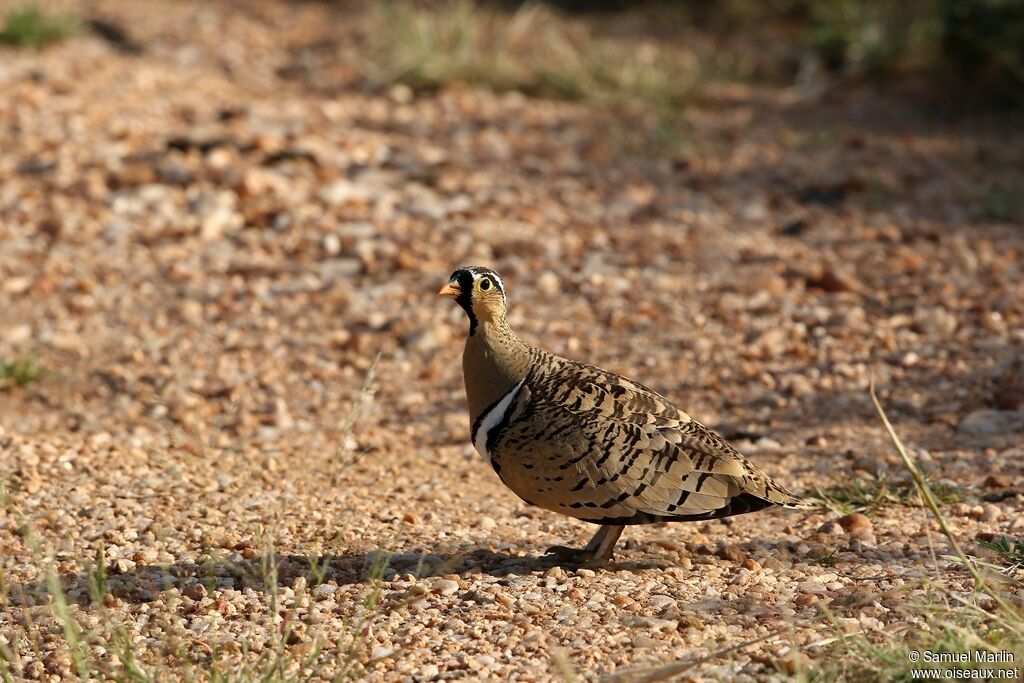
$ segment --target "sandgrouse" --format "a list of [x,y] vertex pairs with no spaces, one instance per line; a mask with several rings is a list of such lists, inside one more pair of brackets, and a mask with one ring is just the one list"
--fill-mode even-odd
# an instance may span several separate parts
[[547,551],[564,561],[585,563],[607,561],[625,525],[670,521],[708,520],[756,511],[771,505],[802,508],[805,503],[744,458],[719,435],[695,421],[652,389],[611,372],[556,356],[527,344],[514,333],[506,321],[506,298],[503,282],[497,273],[485,267],[459,267],[438,294],[454,297],[469,317],[469,331],[463,355],[463,370],[471,422],[471,442],[509,488],[527,503],[602,526],[582,550],[557,546]]

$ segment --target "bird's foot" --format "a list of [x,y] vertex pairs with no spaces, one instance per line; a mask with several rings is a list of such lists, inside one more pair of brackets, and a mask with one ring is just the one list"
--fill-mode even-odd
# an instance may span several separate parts
[[553,559],[557,562],[582,566],[603,564],[611,559],[611,553],[605,558],[598,558],[593,549],[588,547],[578,548],[557,545],[548,548],[545,553],[545,558]]
[[553,558],[558,562],[580,566],[598,566],[603,565],[611,561],[613,556],[613,549],[624,527],[620,525],[602,525],[585,547],[580,549],[563,546],[555,546],[548,548],[546,555]]

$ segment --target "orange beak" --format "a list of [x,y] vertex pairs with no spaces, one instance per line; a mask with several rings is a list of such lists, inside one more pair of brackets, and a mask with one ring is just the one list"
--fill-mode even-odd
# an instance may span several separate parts
[[461,294],[461,290],[458,285],[450,282],[444,285],[438,292],[438,296],[444,296],[457,297]]

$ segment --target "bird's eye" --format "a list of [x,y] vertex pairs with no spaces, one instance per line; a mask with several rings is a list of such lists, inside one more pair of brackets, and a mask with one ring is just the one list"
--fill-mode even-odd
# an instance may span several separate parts
[[492,283],[490,279],[486,277],[482,277],[480,281],[478,286],[480,291],[487,291],[491,289]]

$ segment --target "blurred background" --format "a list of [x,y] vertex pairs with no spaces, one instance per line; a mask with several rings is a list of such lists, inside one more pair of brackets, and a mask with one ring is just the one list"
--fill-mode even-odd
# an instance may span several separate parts
[[[1021,212],[1021,108],[1024,103],[1024,3],[1016,0],[816,0],[516,3],[512,2],[76,2],[54,0],[0,4],[3,197],[0,206],[3,384],[7,421],[71,426],[111,417],[108,410],[53,413],[10,388],[30,384],[48,368],[63,379],[50,385],[107,396],[117,405],[185,425],[198,400],[219,415],[241,390],[196,372],[176,390],[172,367],[213,362],[178,348],[182,335],[206,350],[256,341],[268,329],[281,336],[317,331],[307,350],[315,367],[323,345],[337,350],[338,372],[364,371],[376,353],[419,356],[454,347],[446,324],[437,328],[435,304],[419,298],[462,261],[484,261],[507,270],[524,301],[514,314],[558,328],[561,313],[585,306],[591,319],[647,334],[650,320],[664,315],[685,324],[661,345],[703,345],[687,322],[709,314],[705,308],[671,317],[703,290],[775,294],[795,286],[868,303],[861,288],[899,298],[882,280],[898,271],[917,289],[978,248],[998,258],[1019,248]],[[244,392],[270,424],[282,402],[273,386],[251,386]],[[1009,330],[1019,313],[1004,293],[986,324]],[[659,276],[672,301],[634,302],[639,280],[656,289]],[[915,263],[887,272],[876,263],[902,252]],[[597,339],[569,338],[564,348],[587,350]],[[145,359],[162,362],[151,373],[132,368]],[[699,361],[723,346],[686,351]],[[275,363],[299,362],[282,351]]]

